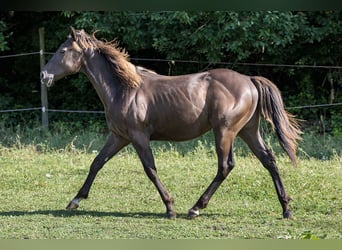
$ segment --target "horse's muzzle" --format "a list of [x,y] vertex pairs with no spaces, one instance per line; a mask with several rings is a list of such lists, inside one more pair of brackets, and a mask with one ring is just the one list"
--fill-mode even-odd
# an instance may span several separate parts
[[42,71],[41,74],[41,83],[46,85],[47,87],[51,87],[53,85],[54,81],[54,74],[50,74],[46,71]]

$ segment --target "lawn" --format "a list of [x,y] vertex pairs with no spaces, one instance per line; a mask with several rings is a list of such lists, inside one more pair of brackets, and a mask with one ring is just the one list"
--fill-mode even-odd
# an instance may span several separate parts
[[175,199],[176,220],[169,220],[164,217],[165,208],[154,186],[147,178],[137,157],[131,148],[125,149],[107,163],[99,173],[87,200],[82,201],[78,210],[67,212],[64,208],[77,192],[85,179],[91,162],[99,149],[88,146],[81,148],[74,146],[75,138],[64,148],[44,148],[41,144],[8,146],[0,146],[0,239],[213,239],[217,238],[222,239],[342,239],[342,160],[339,154],[324,160],[301,155],[297,169],[293,167],[288,159],[281,154],[277,154],[277,160],[282,178],[288,193],[294,200],[290,203],[293,213],[293,219],[282,219],[281,207],[277,199],[271,178],[255,157],[247,153],[241,154],[237,148],[236,167],[212,198],[207,208],[201,211],[201,215],[193,220],[188,220],[186,216],[188,209],[194,204],[216,174],[216,158],[212,144],[200,140],[191,143],[192,147],[165,143],[155,143],[154,150],[159,177]]

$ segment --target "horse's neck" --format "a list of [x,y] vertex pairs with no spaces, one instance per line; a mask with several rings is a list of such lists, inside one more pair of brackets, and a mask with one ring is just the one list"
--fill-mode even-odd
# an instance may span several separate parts
[[120,85],[119,78],[115,75],[114,75],[111,67],[107,61],[106,61],[105,57],[95,52],[94,55],[85,57],[84,65],[81,71],[86,74],[88,78],[91,82],[104,106],[105,110],[111,107],[111,103],[113,103],[118,90],[118,86]]

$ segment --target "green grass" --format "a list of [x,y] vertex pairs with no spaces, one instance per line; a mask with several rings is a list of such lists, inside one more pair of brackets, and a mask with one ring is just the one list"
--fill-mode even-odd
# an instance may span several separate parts
[[[339,142],[335,142],[336,147],[328,157],[311,157],[307,148],[302,143],[298,168],[294,168],[283,154],[277,154],[277,162],[287,191],[293,199],[291,206],[294,216],[291,220],[281,219],[281,208],[276,196],[271,178],[255,157],[246,152],[238,141],[236,149],[236,167],[212,198],[207,208],[201,211],[201,215],[193,220],[186,219],[187,210],[194,204],[216,174],[216,159],[213,143],[204,137],[199,140],[180,144],[154,143],[154,150],[159,177],[174,197],[177,219],[169,220],[164,217],[165,208],[154,186],[147,178],[137,157],[131,148],[125,149],[105,165],[98,175],[92,188],[88,199],[82,201],[77,211],[67,211],[63,209],[77,192],[85,179],[91,162],[104,141],[104,136],[94,133],[74,135],[39,135],[41,131],[36,131],[26,138],[18,131],[15,136],[3,133],[0,148],[0,239],[128,239],[132,238],[165,239],[229,238],[240,239],[250,238],[273,239],[302,239],[307,238],[342,239],[342,158],[340,154]],[[273,146],[274,151],[278,152],[277,146]]]

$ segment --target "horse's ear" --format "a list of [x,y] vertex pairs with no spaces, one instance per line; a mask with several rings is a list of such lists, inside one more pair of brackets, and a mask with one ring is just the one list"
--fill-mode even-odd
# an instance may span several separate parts
[[71,26],[70,25],[71,35],[74,39],[76,39],[76,30]]

